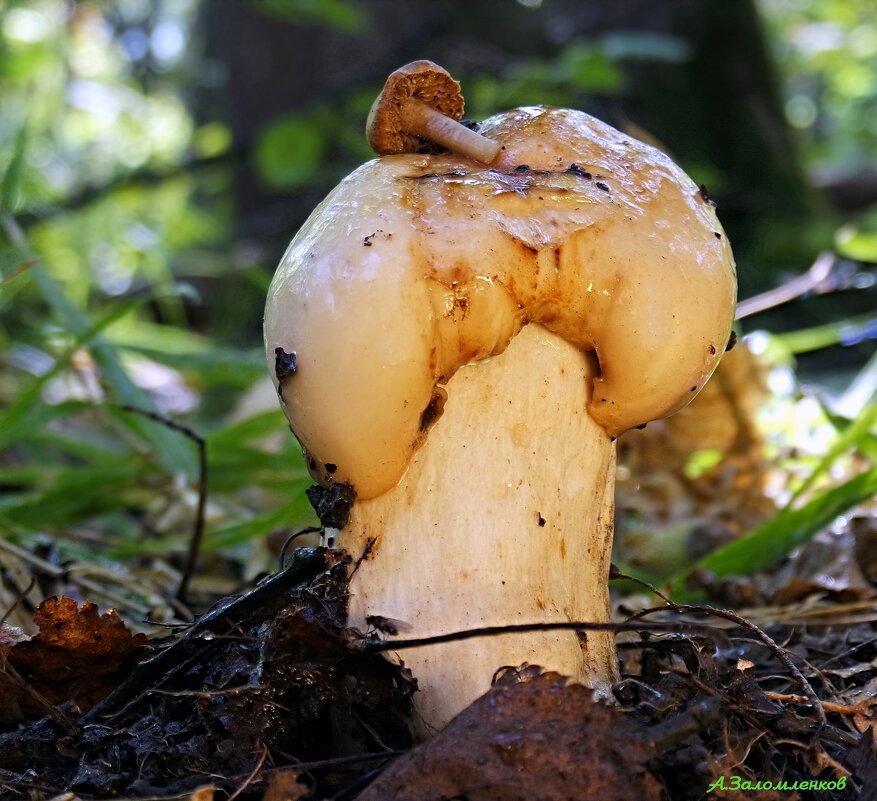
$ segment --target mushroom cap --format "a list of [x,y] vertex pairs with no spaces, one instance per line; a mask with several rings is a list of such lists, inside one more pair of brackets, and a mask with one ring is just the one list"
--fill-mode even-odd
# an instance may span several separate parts
[[405,102],[410,98],[415,98],[454,120],[459,120],[463,117],[464,103],[460,85],[446,70],[429,60],[417,60],[394,71],[388,78],[383,89],[372,105],[366,122],[366,134],[369,144],[375,152],[382,155],[406,153],[429,153],[440,152],[442,148],[407,130],[404,109]]
[[346,178],[313,213],[289,246],[270,287],[265,319],[266,346],[272,375],[276,348],[297,354],[297,372],[283,380],[282,401],[293,430],[313,460],[312,472],[322,483],[349,482],[361,498],[377,497],[398,482],[441,407],[444,385],[461,365],[501,353],[523,325],[535,321],[598,359],[600,370],[587,403],[590,415],[612,436],[678,410],[694,397],[718,364],[731,332],[736,295],[733,255],[712,206],[695,184],[664,154],[581,112],[532,106],[497,115],[485,121],[480,129],[505,147],[492,169],[455,156],[397,155],[370,161]]

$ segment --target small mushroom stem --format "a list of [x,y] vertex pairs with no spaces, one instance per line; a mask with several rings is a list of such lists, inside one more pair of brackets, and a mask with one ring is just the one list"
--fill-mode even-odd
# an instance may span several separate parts
[[500,152],[500,144],[468,128],[464,125],[434,109],[416,98],[412,97],[405,102],[403,110],[405,125],[409,131],[430,141],[440,145],[455,153],[467,156],[486,164],[492,163]]
[[[585,412],[596,365],[593,359],[536,324],[525,326],[501,355],[461,368],[448,382],[445,408],[399,485],[375,499],[356,502],[338,541],[357,560],[373,544],[352,574],[349,587],[349,623],[366,631],[370,615],[408,623],[402,637],[421,637],[481,626],[539,622],[610,620],[608,581],[614,510],[614,442]],[[606,691],[618,676],[612,633],[555,631],[523,635],[510,634],[406,650],[398,655],[419,682],[415,703],[423,732],[440,728],[488,688],[497,669],[529,662]]]

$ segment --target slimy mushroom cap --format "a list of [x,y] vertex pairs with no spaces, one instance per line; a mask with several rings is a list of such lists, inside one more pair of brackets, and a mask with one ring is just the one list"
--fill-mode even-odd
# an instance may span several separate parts
[[432,425],[441,425],[442,388],[461,365],[500,354],[523,325],[537,322],[583,351],[594,352],[601,368],[587,402],[590,416],[612,436],[677,410],[693,398],[718,364],[731,330],[736,292],[733,257],[713,207],[688,177],[661,153],[578,111],[535,107],[507,112],[486,120],[481,130],[505,148],[491,170],[464,157],[409,155],[390,156],[367,163],[345,179],[316,210],[290,245],[270,288],[265,321],[266,348],[272,361],[277,347],[297,355],[297,372],[283,380],[282,404],[294,431],[313,460],[313,473],[321,483],[350,482],[362,499],[379,496],[397,483]]

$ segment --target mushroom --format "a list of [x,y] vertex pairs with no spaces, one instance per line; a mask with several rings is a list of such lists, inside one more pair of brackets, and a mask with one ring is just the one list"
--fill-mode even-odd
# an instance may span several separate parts
[[[355,560],[349,583],[349,623],[364,630],[381,617],[405,621],[415,637],[486,625],[611,619],[607,584],[613,527],[614,441],[620,433],[676,411],[694,397],[716,367],[730,335],[737,285],[731,251],[709,199],[668,157],[578,110],[528,106],[492,116],[480,130],[503,150],[490,169],[465,155],[398,154],[371,160],[346,177],[313,212],[284,254],[269,291],[265,320],[266,351],[286,415],[320,485],[350,485],[357,495],[348,520],[334,536]],[[417,706],[424,729],[440,727],[486,689],[500,666],[539,664],[606,692],[619,673],[612,634],[552,630],[525,636],[511,634],[406,650],[403,655],[421,690]]]
[[464,108],[464,101],[459,84],[442,67],[428,60],[420,60],[408,64],[393,72],[388,78],[382,91],[371,106],[366,125],[366,133],[370,146],[380,155],[423,152],[435,152],[435,145],[488,164],[494,161],[499,152],[500,145],[460,123]]

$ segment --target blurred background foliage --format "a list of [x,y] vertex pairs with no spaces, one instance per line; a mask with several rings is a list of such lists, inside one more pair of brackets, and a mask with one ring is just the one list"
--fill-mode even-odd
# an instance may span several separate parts
[[[371,156],[361,131],[369,105],[389,71],[412,58],[432,57],[463,81],[468,115],[477,118],[519,103],[548,103],[583,108],[666,150],[711,191],[737,254],[742,299],[802,275],[823,250],[837,254],[831,276],[805,297],[746,319],[740,327],[769,365],[765,379],[773,405],[769,436],[754,445],[762,462],[783,458],[787,477],[765,512],[735,526],[734,538],[770,524],[782,555],[814,533],[781,515],[822,499],[818,529],[874,492],[874,464],[877,206],[877,9],[871,0],[685,0],[582,3],[577,0],[440,0],[402,5],[391,0],[0,0],[0,526],[7,547],[65,570],[78,558],[117,577],[118,559],[139,576],[133,609],[160,617],[161,589],[177,580],[197,507],[199,478],[196,442],[153,418],[163,414],[190,427],[206,441],[209,497],[199,587],[226,592],[272,566],[279,540],[313,519],[302,490],[310,483],[267,381],[260,331],[263,297],[280,254],[309,211],[344,174]],[[680,457],[680,470],[694,480],[726,461],[733,446],[722,439],[719,447],[693,447]],[[804,379],[822,389],[804,403],[793,364]],[[666,579],[658,560],[641,557],[642,570]],[[646,479],[623,479],[620,487],[634,496]],[[119,600],[102,572],[103,604]],[[651,526],[649,513],[632,503],[632,516]],[[704,556],[685,552],[682,565]]]

